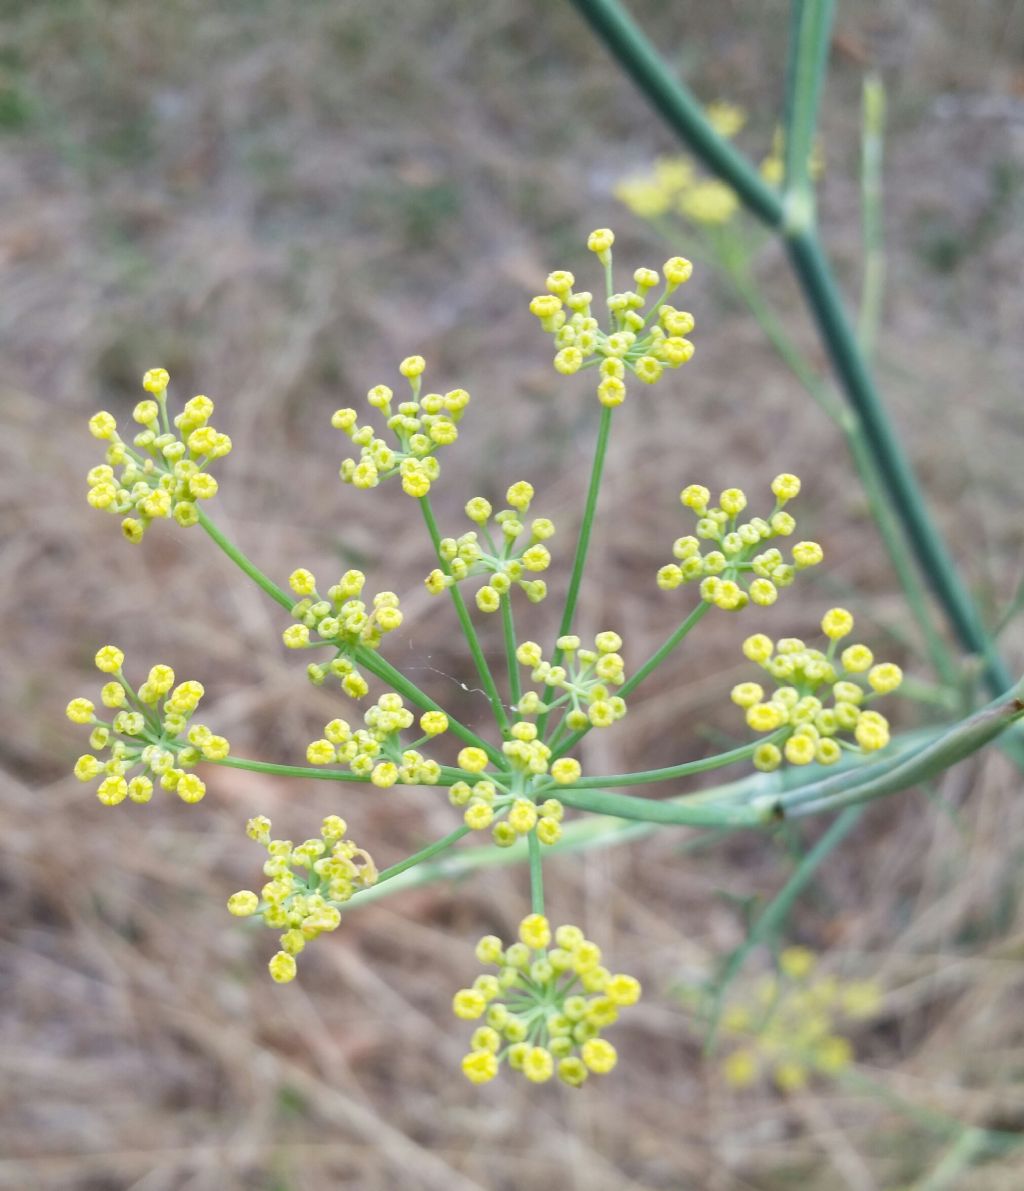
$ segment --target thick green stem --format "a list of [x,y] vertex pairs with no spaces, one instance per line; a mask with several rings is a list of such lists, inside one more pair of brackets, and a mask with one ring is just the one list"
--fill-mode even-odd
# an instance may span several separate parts
[[[985,658],[987,683],[997,693],[1010,685],[1007,672],[988,641],[978,613],[927,510],[916,481],[848,323],[830,271],[815,233],[804,227],[785,237],[792,264],[846,396],[862,421],[871,452],[919,564],[946,611],[964,648]],[[786,226],[783,202],[739,153],[711,127],[699,103],[674,76],[617,0],[572,0],[622,66],[682,140],[706,165],[734,188],[750,211],[781,234]]]
[[[482,647],[470,614],[456,582],[452,584],[448,589],[461,626],[485,692],[490,702],[495,719],[501,730],[507,731],[509,724],[508,716]],[[447,576],[451,569],[441,555],[441,537],[428,496],[423,496],[419,502],[440,566]]]
[[197,503],[198,522],[209,536],[232,561],[255,582],[262,590],[289,612],[297,601],[274,582],[248,559],[246,555],[232,543],[210,519]]
[[803,223],[813,220],[813,194],[810,175],[810,160],[813,148],[823,81],[826,73],[834,0],[793,0],[785,112],[785,163],[784,202],[787,220]]

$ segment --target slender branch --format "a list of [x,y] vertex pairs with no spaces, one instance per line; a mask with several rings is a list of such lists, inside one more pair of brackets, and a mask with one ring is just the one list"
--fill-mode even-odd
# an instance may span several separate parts
[[858,328],[858,340],[864,356],[870,361],[874,358],[882,312],[886,268],[883,219],[882,178],[886,97],[883,83],[878,75],[872,74],[865,78],[862,91],[861,193],[863,252],[864,264]]
[[[457,584],[453,582],[448,589],[461,626],[486,694],[490,702],[495,719],[502,731],[507,731],[509,724],[508,716],[482,647],[470,614]],[[450,575],[450,568],[441,555],[441,537],[428,496],[424,496],[418,501],[440,565],[446,575]]]
[[197,502],[196,507],[199,523],[208,535],[231,560],[244,572],[267,594],[280,605],[290,611],[297,601],[276,584],[253,563],[238,547],[234,545],[212,521]]
[[466,743],[484,750],[496,766],[504,767],[504,758],[500,751],[450,714],[444,708],[375,651],[361,648],[356,655],[359,664],[388,684],[422,710],[442,711],[448,718],[450,730]]
[[726,752],[660,769],[581,778],[572,785],[574,789],[613,787],[629,787],[666,781],[710,771],[750,758],[763,743],[776,743],[788,734],[788,729],[774,735],[738,747]]
[[780,891],[775,895],[758,916],[744,942],[729,955],[720,978],[716,983],[705,1045],[706,1054],[712,1051],[726,993],[740,971],[746,959],[755,948],[768,940],[781,929],[794,905],[826,858],[850,833],[859,821],[863,813],[861,805],[848,808],[834,820],[827,830],[799,863]]
[[531,904],[532,913],[542,915],[545,911],[545,905],[541,850],[542,846],[535,829],[529,833],[528,842],[530,876]]
[[429,860],[450,848],[472,830],[467,825],[462,825],[445,836],[379,873],[377,880],[374,884],[366,889],[357,891],[345,907],[364,904],[377,898],[380,887],[407,871]]
[[702,601],[691,612],[680,625],[637,671],[616,691],[621,697],[626,698],[673,652],[711,607],[709,603]]
[[[369,777],[327,767],[312,767],[266,762],[231,756],[219,760],[207,762],[225,767],[279,776],[370,785]],[[443,788],[449,787],[460,781],[475,782],[481,776],[455,767],[442,766],[440,779],[432,785]],[[424,783],[410,783],[410,788],[424,786]],[[396,786],[406,786],[406,783],[398,782]]]
[[[579,531],[575,556],[559,630],[559,637],[569,634],[572,628],[595,516],[611,428],[613,409],[607,406],[602,406],[601,414],[585,504]],[[543,739],[547,727],[548,713],[544,712],[537,721],[538,733]],[[560,665],[564,652],[557,647],[551,660],[554,666]],[[552,688],[547,685],[541,697],[545,703],[550,697]]]
[[518,660],[516,656],[517,642],[510,593],[504,593],[501,598],[501,608],[508,678],[511,701],[514,707],[519,704],[522,694]]

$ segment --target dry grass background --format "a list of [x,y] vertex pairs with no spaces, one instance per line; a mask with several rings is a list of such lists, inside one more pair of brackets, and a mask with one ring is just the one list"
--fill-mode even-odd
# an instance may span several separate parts
[[[301,839],[327,810],[340,810],[383,865],[450,828],[454,812],[429,790],[361,796],[218,769],[203,805],[100,808],[67,773],[81,742],[61,713],[68,696],[89,689],[94,648],[115,638],[139,669],[161,659],[208,685],[210,720],[242,754],[292,761],[336,706],[279,647],[280,615],[200,534],[156,527],[137,550],[84,501],[83,473],[97,455],[83,421],[99,405],[126,416],[145,366],[166,364],[178,394],[209,392],[237,448],[223,468],[216,515],[271,575],[362,564],[409,609],[391,658],[478,723],[486,705],[456,685],[466,663],[449,609],[424,595],[425,536],[398,492],[358,495],[335,479],[342,443],[328,416],[421,350],[438,384],[469,387],[475,403],[437,494],[441,517],[453,526],[465,497],[529,477],[570,549],[596,412],[587,384],[557,382],[524,303],[551,266],[587,269],[581,238],[602,222],[620,228],[621,260],[658,262],[667,251],[610,200],[614,177],[672,144],[565,5],[351,0],[348,4],[43,1],[9,6],[0,34],[2,378],[0,621],[4,630],[0,962],[0,1187],[83,1190],[551,1189],[1020,1188],[1020,1151],[942,1181],[943,1142],[882,1103],[823,1086],[798,1097],[726,1089],[676,993],[743,938],[735,897],[771,896],[791,869],[783,847],[746,836],[687,852],[683,831],[550,864],[552,916],[581,922],[648,989],[644,1004],[619,1027],[620,1069],[580,1092],[500,1081],[478,1093],[456,1074],[465,1032],[448,1014],[449,993],[475,971],[469,942],[486,929],[509,932],[525,904],[521,871],[413,892],[360,911],[304,958],[300,982],[278,989],[264,975],[270,933],[245,931],[222,910],[228,893],[252,882],[259,854],[240,828],[258,810]],[[887,180],[891,275],[880,370],[887,395],[962,567],[993,617],[1021,581],[1022,172],[1024,168],[1024,14],[1019,3],[842,5],[824,126],[829,150],[822,204],[831,252],[851,293],[857,286],[857,103],[863,63],[886,69],[893,105]],[[916,1103],[1011,1131],[1024,1127],[1024,933],[1021,777],[993,750],[934,786],[875,805],[803,899],[791,927],[832,969],[882,980],[884,1009],[854,1036],[861,1070]],[[804,525],[825,543],[833,565],[771,613],[777,632],[800,632],[842,592],[873,642],[908,661],[916,641],[837,438],[770,355],[756,328],[704,272],[690,286],[700,354],[683,375],[631,399],[618,419],[582,626],[624,628],[630,658],[643,658],[677,620],[678,605],[648,581],[680,529],[677,492],[684,481],[764,483],[783,467],[805,475]],[[729,95],[755,110],[749,144],[767,143],[778,105],[783,5],[646,3],[634,7],[706,98]],[[587,766],[613,770],[666,764],[737,730],[722,698],[739,673],[736,622],[720,617],[667,669],[620,731],[588,741]],[[762,269],[798,335],[815,350],[780,259],[766,251]],[[1019,670],[1023,643],[1010,627],[1005,644]]]

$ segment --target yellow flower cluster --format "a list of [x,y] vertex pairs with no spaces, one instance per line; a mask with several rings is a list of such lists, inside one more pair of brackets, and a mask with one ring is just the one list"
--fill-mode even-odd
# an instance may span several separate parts
[[[575,277],[564,269],[550,273],[546,283],[547,292],[531,299],[530,311],[537,317],[543,330],[552,335],[556,349],[554,368],[565,376],[596,366],[601,378],[597,388],[598,399],[607,407],[619,406],[626,397],[626,372],[646,384],[655,384],[667,368],[677,368],[691,360],[695,348],[687,336],[695,326],[692,315],[667,303],[666,298],[691,277],[692,264],[683,257],[673,257],[664,263],[661,276],[651,268],[638,268],[633,275],[635,289],[614,293],[611,247],[615,236],[609,229],[597,229],[588,238],[588,248],[596,254],[606,271],[608,326],[604,329],[591,309],[595,297],[588,291],[574,292]],[[650,290],[658,286],[663,276],[664,282],[659,298],[644,312]]]
[[780,977],[761,978],[746,995],[727,1008],[722,1017],[722,1033],[742,1041],[723,1061],[723,1075],[735,1087],[747,1087],[768,1071],[781,1091],[792,1091],[804,1088],[812,1074],[836,1077],[853,1062],[853,1048],[840,1031],[843,1020],[867,1017],[876,1012],[881,1000],[879,988],[871,982],[840,981],[834,977],[815,975],[816,957],[804,947],[789,947],[780,956]]
[[[455,782],[449,789],[449,799],[452,805],[463,809],[464,823],[473,830],[483,830],[490,827],[494,843],[500,847],[507,847],[534,831],[541,845],[554,845],[561,837],[564,806],[557,798],[549,797],[539,802],[528,787],[518,792],[512,791],[492,774],[471,783],[464,780]],[[526,728],[535,730],[532,724],[513,725],[513,731]],[[468,759],[472,769],[473,759],[465,757],[464,749],[459,759],[462,765]],[[548,755],[550,751],[541,746]]]
[[[483,497],[474,497],[465,504],[465,514],[478,528],[459,537],[442,539],[439,552],[445,569],[434,569],[424,582],[429,592],[439,594],[454,584],[470,577],[485,575],[489,578],[476,592],[476,604],[482,612],[496,612],[513,584],[518,584],[531,602],[537,603],[547,595],[545,580],[525,577],[546,571],[552,560],[545,543],[555,532],[554,524],[547,518],[535,518],[530,522],[528,538],[523,518],[528,511],[534,495],[534,488],[527,481],[519,481],[507,488],[506,499],[510,507],[493,514],[492,504]],[[493,534],[489,526],[493,519],[495,529]]]
[[611,630],[597,633],[594,649],[582,649],[579,636],[567,635],[559,638],[555,644],[562,654],[562,664],[554,665],[544,658],[540,645],[531,641],[522,642],[515,654],[520,664],[530,669],[533,682],[558,689],[563,693],[545,704],[537,691],[525,692],[515,709],[522,715],[538,715],[566,706],[564,723],[569,730],[578,731],[590,726],[600,728],[610,726],[625,715],[626,705],[622,697],[611,694],[610,687],[621,685],[625,679],[621,637]]
[[619,1009],[636,1004],[642,992],[638,980],[626,974],[613,974],[601,964],[601,951],[577,926],[563,925],[553,932],[545,916],[532,913],[519,924],[519,941],[506,947],[496,935],[483,936],[475,950],[480,963],[497,967],[499,975],[481,974],[471,987],[458,990],[453,999],[453,1012],[462,1020],[483,1020],[472,1036],[471,1049],[462,1062],[462,1071],[472,1084],[486,1083],[496,1076],[503,1061],[531,1082],[544,1083],[555,1075],[571,1086],[579,1086],[592,1074],[607,1074],[617,1063],[616,1049],[599,1034],[618,1019]]
[[[890,740],[888,719],[868,706],[874,699],[897,689],[903,678],[901,667],[891,662],[875,663],[871,649],[861,644],[848,645],[836,658],[838,643],[853,630],[853,617],[846,609],[835,608],[826,613],[820,625],[829,642],[825,652],[808,647],[798,638],[782,638],[775,642],[761,633],[747,638],[742,645],[746,658],[759,664],[778,685],[768,700],[760,683],[747,681],[732,688],[732,701],[745,710],[747,723],[756,732],[772,734],[784,729],[782,748],[772,741],[761,744],[754,756],[754,764],[763,771],[773,771],[785,760],[793,764],[833,764],[844,750],[871,752],[884,748]],[[852,741],[841,738],[843,732],[851,734]],[[830,693],[833,705],[825,704]]]
[[[777,547],[762,549],[764,542],[794,534],[796,520],[783,506],[801,491],[798,477],[785,473],[776,476],[770,487],[777,500],[770,516],[739,520],[747,505],[747,495],[737,487],[721,492],[718,506],[710,506],[711,492],[701,485],[691,484],[682,490],[679,500],[697,516],[696,536],[683,536],[673,543],[673,554],[678,561],[662,567],[657,574],[658,587],[668,591],[699,579],[702,599],[726,611],[738,611],[751,602],[763,607],[776,603],[779,589],[791,585],[797,572],[822,562],[823,550],[817,542],[801,541],[792,546],[790,563]],[[713,544],[713,549],[702,554],[702,540]]]
[[128,798],[137,803],[150,802],[155,784],[176,792],[185,803],[201,801],[207,790],[203,781],[189,770],[202,760],[220,761],[229,754],[229,742],[202,724],[189,724],[205,691],[202,685],[192,679],[175,685],[175,673],[168,665],[155,665],[136,693],[123,674],[124,652],[109,644],[95,654],[96,667],[111,678],[101,688],[100,704],[114,713],[110,722],[97,717],[95,704],[85,698],[72,699],[65,712],[72,722],[91,728],[89,742],[94,751],[108,753],[105,760],[91,752],[78,757],[73,774],[84,783],[102,777],[96,792],[103,805],[114,806]]
[[367,394],[368,403],[382,414],[394,438],[393,446],[377,436],[371,424],[358,424],[358,413],[352,408],[338,409],[332,417],[332,426],[345,432],[360,451],[359,459],[347,458],[342,461],[339,475],[343,481],[361,489],[375,488],[382,480],[400,474],[403,491],[416,499],[425,496],[440,473],[436,450],[457,441],[457,426],[471,397],[464,389],[420,395],[425,362],[421,356],[411,356],[402,361],[398,370],[409,382],[413,399],[393,405],[394,392],[384,384],[376,385]]
[[167,409],[167,387],[170,375],[163,369],[150,369],[143,377],[143,388],[153,396],[136,404],[132,417],[141,428],[128,443],[120,437],[114,416],[102,410],[89,419],[89,429],[95,438],[108,442],[106,461],[87,472],[89,505],[121,515],[123,535],[133,543],[140,542],[148,525],[153,519],[172,518],[180,525],[188,527],[198,522],[197,500],[213,498],[219,485],[207,469],[211,462],[230,453],[231,439],[208,424],[215,404],[203,394],[190,399],[173,420],[173,431]]
[[315,576],[308,570],[299,568],[290,575],[289,584],[293,592],[302,597],[291,610],[296,623],[283,630],[283,642],[290,649],[307,649],[333,645],[336,651],[334,658],[327,663],[310,663],[307,670],[310,680],[320,686],[329,674],[339,678],[342,689],[352,698],[361,698],[368,692],[368,684],[358,668],[355,655],[358,649],[378,650],[383,635],[400,627],[403,619],[398,596],[390,591],[374,595],[371,607],[359,598],[367,578],[360,570],[349,570],[326,592],[326,599],[317,593]]
[[368,778],[373,785],[383,789],[399,784],[410,785],[436,785],[442,769],[436,761],[425,758],[417,747],[448,730],[448,718],[440,711],[428,711],[420,717],[421,738],[408,747],[402,745],[400,733],[413,725],[414,716],[397,693],[387,691],[364,713],[365,728],[353,730],[345,720],[335,719],[325,725],[323,737],[310,743],[306,753],[309,764],[323,766],[341,762],[355,774]]
[[268,856],[262,870],[269,879],[258,894],[247,889],[234,893],[227,902],[228,912],[237,917],[260,916],[266,926],[284,931],[280,938],[280,949],[269,962],[269,971],[275,982],[288,983],[297,973],[296,957],[309,941],[338,927],[342,918],[339,908],[359,890],[374,885],[378,872],[370,855],[345,836],[347,825],[343,819],[331,814],[323,820],[320,836],[295,845],[290,841],[270,838],[271,821],[262,815],[248,821],[247,830],[248,837],[265,846]]

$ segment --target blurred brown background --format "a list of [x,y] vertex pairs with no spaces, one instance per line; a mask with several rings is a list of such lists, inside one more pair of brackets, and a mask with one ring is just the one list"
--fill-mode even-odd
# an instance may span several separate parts
[[[280,645],[283,616],[195,530],[155,526],[138,549],[121,542],[116,519],[86,507],[84,473],[101,455],[84,422],[97,407],[128,417],[145,367],[167,366],[176,399],[207,392],[234,442],[211,513],[279,581],[300,564],[326,574],[354,564],[401,593],[408,620],[387,655],[473,723],[486,723],[484,700],[459,688],[466,666],[452,611],[421,588],[430,560],[422,527],[397,487],[357,494],[336,479],[346,441],[328,421],[415,350],[428,357],[430,382],[474,394],[459,448],[447,453],[436,502],[444,527],[461,532],[463,500],[528,477],[559,528],[560,563],[570,560],[597,411],[589,380],[561,381],[525,304],[550,268],[593,269],[582,242],[592,226],[614,225],[620,262],[658,264],[672,250],[612,200],[614,180],[674,145],[566,4],[376,0],[343,3],[42,0],[5,4],[0,34],[0,353],[0,621],[4,635],[0,967],[0,1187],[99,1190],[548,1189],[1020,1188],[1024,1157],[1013,1152],[941,1182],[947,1142],[881,1102],[822,1085],[803,1095],[729,1091],[702,1046],[678,987],[705,978],[744,935],[738,899],[771,896],[792,869],[784,845],[748,835],[687,852],[685,831],[549,864],[552,917],[579,923],[646,986],[645,1002],[616,1029],[619,1070],[579,1091],[504,1079],[476,1091],[457,1072],[468,1031],[449,1014],[450,993],[477,971],[470,943],[486,929],[508,934],[526,905],[519,870],[404,895],[358,912],[303,957],[299,982],[276,988],[265,974],[273,935],[244,929],[222,909],[229,893],[256,880],[261,853],[242,833],[249,814],[268,813],[281,833],[301,839],[337,810],[383,866],[451,828],[457,814],[430,790],[368,795],[212,769],[204,803],[103,808],[68,774],[82,736],[62,715],[68,697],[94,691],[93,651],[114,639],[138,672],[159,659],[207,684],[206,718],[243,755],[295,762],[338,705]],[[884,390],[964,573],[993,622],[1013,596],[1022,573],[1024,7],[1019,2],[841,4],[823,122],[827,167],[821,198],[828,249],[851,298],[859,288],[858,109],[863,69],[881,67],[891,94],[886,180],[890,276],[879,371]],[[823,609],[842,596],[870,644],[930,678],[838,437],[772,356],[754,322],[703,269],[687,289],[699,355],[685,371],[630,397],[617,419],[581,630],[620,629],[634,663],[661,641],[691,597],[657,592],[651,577],[684,527],[676,495],[685,482],[763,487],[782,468],[805,476],[801,529],[824,542],[830,565],[786,597],[763,625],[718,616],[638,699],[620,729],[587,740],[590,771],[654,767],[744,735],[725,693],[745,672],[737,643],[753,627],[808,634]],[[853,1037],[862,1070],[911,1101],[990,1128],[1024,1129],[1022,778],[993,750],[933,786],[878,804],[823,871],[792,922],[792,937],[824,953],[823,965],[883,982],[884,1009]],[[780,109],[786,20],[783,4],[636,2],[634,11],[704,99],[732,98],[752,112],[742,144],[763,153]],[[779,309],[812,355],[818,352],[781,258],[769,247],[760,265]],[[1013,624],[1002,639],[1018,673],[1024,641]],[[545,639],[556,601],[520,629]]]

